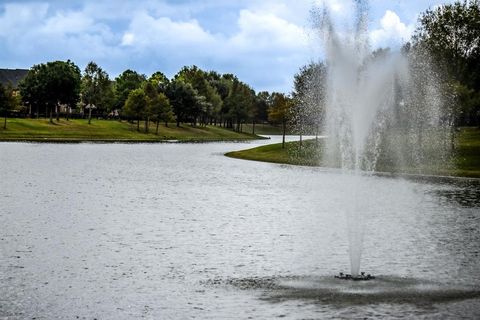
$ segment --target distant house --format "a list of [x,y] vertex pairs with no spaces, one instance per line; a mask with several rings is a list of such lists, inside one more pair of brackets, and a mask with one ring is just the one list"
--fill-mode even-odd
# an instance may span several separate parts
[[29,70],[27,69],[0,69],[0,83],[5,86],[6,86],[10,83],[11,84],[13,88],[15,93],[19,90],[18,89],[19,82],[25,78]]

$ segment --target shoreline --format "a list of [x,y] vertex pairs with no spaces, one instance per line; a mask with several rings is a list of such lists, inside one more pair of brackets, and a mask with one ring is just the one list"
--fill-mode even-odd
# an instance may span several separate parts
[[[227,157],[242,160],[263,162],[284,165],[298,166],[308,168],[318,168],[337,172],[341,172],[342,168],[324,166],[319,163],[319,158],[313,159],[297,158],[293,158],[288,153],[287,149],[282,149],[280,144],[267,144],[267,145],[251,148],[250,149],[230,151],[223,154]],[[374,171],[372,172],[360,171],[360,175],[370,175],[382,177],[399,177],[411,180],[420,181],[452,182],[455,181],[465,181],[480,182],[480,174],[477,169],[463,168],[461,166],[451,170],[445,169],[435,172],[421,173],[394,171]]]
[[[429,174],[422,174],[406,173],[396,172],[378,171],[369,173],[365,171],[360,171],[360,175],[371,175],[379,177],[394,178],[404,178],[410,180],[436,182],[440,183],[445,182],[452,182],[456,181],[461,182],[469,181],[476,182],[480,182],[480,177],[462,176],[437,175]],[[260,162],[264,163],[268,163],[285,166],[292,166],[308,168],[314,168],[326,171],[338,172],[342,172],[342,168],[327,167],[318,165],[308,164],[298,164],[281,162],[262,160],[243,158],[234,156],[229,154],[237,151],[232,151],[224,154],[224,156],[234,159],[246,161]]]
[[0,143],[33,143],[70,144],[92,143],[105,144],[140,144],[171,143],[199,143],[222,142],[238,142],[260,140],[267,140],[271,138],[259,136],[258,137],[246,138],[236,139],[238,138],[198,138],[174,139],[170,138],[168,139],[100,139],[66,138],[20,138],[4,139],[0,138]]

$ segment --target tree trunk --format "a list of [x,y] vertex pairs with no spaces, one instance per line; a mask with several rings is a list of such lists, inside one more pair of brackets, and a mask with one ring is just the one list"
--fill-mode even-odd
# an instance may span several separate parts
[[7,110],[5,110],[4,119],[4,125],[3,129],[6,129],[7,127]]
[[177,127],[180,127],[180,122],[181,121],[177,120]]
[[149,131],[149,118],[148,116],[145,120],[145,133],[148,133]]
[[255,135],[255,120],[253,120],[252,129],[252,134]]
[[140,131],[139,126],[140,121],[141,120],[137,119],[137,131],[139,132]]
[[60,107],[57,103],[56,108],[56,120],[58,123],[60,119],[59,118],[60,111]]
[[50,110],[50,118],[49,116],[50,120],[50,123],[53,123],[53,109],[51,106],[49,112]]
[[89,124],[91,124],[91,116],[92,108],[89,108],[88,125]]
[[168,127],[168,122],[169,121],[165,120],[165,127]]
[[282,124],[283,124],[283,130],[282,145],[282,149],[286,148],[285,147],[285,143],[286,127],[286,121],[284,120]]
[[156,135],[158,135],[159,127],[159,122],[161,121],[157,120],[156,123]]

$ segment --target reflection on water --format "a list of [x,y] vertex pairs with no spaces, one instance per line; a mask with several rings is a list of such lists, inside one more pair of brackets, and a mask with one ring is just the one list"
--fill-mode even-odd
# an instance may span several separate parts
[[315,277],[311,276],[296,276],[269,278],[249,278],[229,279],[225,281],[215,280],[206,283],[210,285],[230,285],[243,290],[263,290],[263,299],[274,302],[279,302],[287,300],[311,300],[322,305],[330,305],[343,306],[365,304],[412,304],[420,306],[431,306],[437,303],[480,298],[480,288],[473,286],[458,286],[446,285],[440,282],[405,277],[385,276],[379,276],[369,282],[340,280],[330,276]]
[[[365,177],[360,180],[359,209],[365,213],[366,229],[362,269],[381,278],[377,283],[364,282],[370,293],[358,296],[344,288],[336,288],[333,296],[330,276],[349,269],[345,214],[346,190],[355,180],[334,170],[319,168],[285,166],[226,158],[222,153],[270,142],[259,141],[248,143],[109,145],[83,144],[67,145],[0,143],[0,161],[2,168],[0,183],[0,318],[12,319],[93,318],[103,319],[174,318],[336,318],[369,317],[479,318],[480,299],[475,288],[480,288],[480,226],[478,184],[418,181],[379,177]],[[249,279],[263,279],[256,289],[249,287]],[[414,300],[407,297],[420,289],[422,294]],[[396,288],[385,296],[385,288]]]
[[433,192],[439,199],[439,201],[447,205],[453,203],[456,205],[469,208],[480,208],[480,180],[468,180],[466,181],[457,181]]

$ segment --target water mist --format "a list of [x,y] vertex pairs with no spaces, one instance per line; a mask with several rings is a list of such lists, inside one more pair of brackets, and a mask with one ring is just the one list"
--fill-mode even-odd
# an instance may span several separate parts
[[320,86],[324,96],[313,103],[316,108],[324,111],[310,114],[321,114],[324,131],[327,136],[322,161],[324,165],[340,167],[343,173],[352,176],[353,181],[346,191],[345,210],[348,223],[349,249],[352,277],[359,276],[365,225],[364,214],[359,210],[358,199],[364,177],[377,171],[385,171],[421,173],[426,169],[448,160],[449,146],[451,118],[448,111],[449,101],[442,77],[432,66],[429,56],[417,48],[411,48],[407,45],[397,52],[389,49],[372,50],[369,43],[367,5],[366,1],[355,1],[355,25],[352,32],[337,31],[326,8],[314,17],[318,21],[325,57],[325,68],[318,69],[326,74],[310,78],[323,80],[321,84],[312,85],[312,90],[318,91]]

